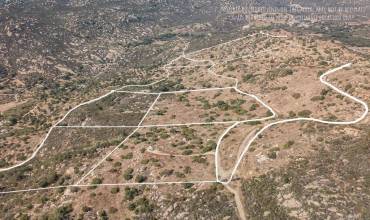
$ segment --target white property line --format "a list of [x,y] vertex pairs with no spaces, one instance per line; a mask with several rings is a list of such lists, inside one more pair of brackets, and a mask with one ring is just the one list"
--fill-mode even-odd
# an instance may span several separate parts
[[63,118],[59,120],[56,124],[51,127],[46,135],[39,145],[30,157],[24,161],[20,163],[6,168],[2,168],[0,169],[0,173],[6,171],[19,167],[23,165],[33,159],[44,145],[45,143],[45,142],[51,133],[52,130],[61,122],[74,110],[81,106],[94,102],[103,98],[113,93],[115,91],[111,91],[106,94],[97,98],[80,104],[71,109],[65,114]]
[[116,92],[119,92],[125,93],[148,94],[166,94],[170,94],[187,93],[194,92],[211,91],[224,90],[231,89],[235,89],[234,85],[229,87],[218,87],[208,88],[198,89],[180,90],[176,91],[158,92],[147,92],[135,91],[131,91],[121,90]]
[[84,175],[82,176],[80,180],[78,180],[76,184],[78,184],[82,181],[89,175],[102,163],[117,149],[121,146],[138,130],[140,129],[138,128],[136,128],[121,142],[110,152],[106,155],[97,163],[93,166],[93,168]]
[[232,124],[238,122],[264,121],[272,118],[276,116],[276,114],[273,109],[256,96],[251,94],[246,93],[238,89],[237,87],[233,86],[234,87],[214,88],[199,89],[189,90],[184,90],[168,92],[160,92],[156,93],[148,92],[124,91],[117,91],[115,92],[127,93],[138,94],[157,95],[176,94],[180,93],[199,92],[209,91],[226,90],[232,89],[239,93],[250,97],[255,100],[266,108],[270,111],[272,115],[267,117],[251,119],[242,120],[234,121],[233,120],[229,121],[224,121],[202,122],[176,123],[172,124],[163,124],[145,125],[141,125],[142,123],[138,125],[116,125],[112,126],[106,125],[67,125],[66,126],[62,125],[55,127],[66,128],[135,128],[140,127],[144,128],[159,127],[168,127],[181,126],[200,125],[204,125],[227,124]]
[[58,189],[62,189],[75,187],[79,188],[80,187],[93,187],[104,186],[108,187],[115,186],[132,186],[153,185],[157,185],[178,184],[194,184],[213,183],[217,183],[217,181],[213,180],[204,180],[200,181],[173,181],[153,182],[145,182],[141,183],[137,182],[129,183],[121,183],[103,184],[105,183],[99,184],[89,184],[69,185],[64,185],[47,187],[33,188],[32,189],[16,190],[0,192],[0,195],[25,192],[30,192],[46,190]]
[[183,68],[187,68],[202,67],[206,67],[210,65],[208,64],[206,65],[197,65],[193,66],[189,65],[185,66],[172,66],[166,68],[168,69],[170,69],[181,68],[179,69]]
[[227,128],[224,132],[219,138],[217,142],[217,144],[215,152],[215,171],[216,179],[219,183],[219,171],[218,166],[219,168],[218,162],[219,158],[218,157],[219,148],[221,145],[223,139],[230,131],[232,129],[240,123],[237,122],[235,123],[231,126]]
[[[205,50],[210,49],[221,46],[228,44],[245,39],[251,37],[255,36],[259,34],[265,35],[267,34],[261,31],[258,33],[250,34],[246,36],[234,39],[235,40],[232,40],[212,46],[198,50],[188,53],[187,55],[193,55],[193,54],[201,52]],[[274,36],[276,37],[283,38],[287,38],[287,36]],[[196,60],[198,61],[194,61],[197,62],[201,62],[204,60]],[[271,36],[273,36],[272,34]]]
[[[148,93],[149,94],[157,94],[157,97],[148,110],[138,125],[137,125],[135,130],[128,136],[99,162],[85,175],[76,183],[77,185],[80,183],[98,167],[102,163],[114,152],[121,146],[138,130],[142,127],[157,127],[164,126],[162,127],[175,126],[185,126],[197,124],[202,125],[206,123],[198,123],[176,124],[171,124],[151,125],[142,125],[142,124],[146,117],[155,105],[162,94],[184,93],[196,91],[210,91],[217,90],[234,89],[238,92],[256,99],[259,102],[266,107],[271,111],[272,115],[267,117],[256,119],[245,120],[241,121],[223,122],[210,122],[207,124],[218,124],[235,123],[235,124],[252,121],[260,121],[267,120],[273,118],[276,114],[271,107],[270,107],[257,97],[241,91],[235,87],[226,87],[224,88],[211,88],[192,90],[185,90],[170,92]],[[219,141],[216,148],[215,157],[217,157],[217,149],[220,144],[222,139],[231,128],[229,128],[222,136]],[[215,168],[217,172],[218,169],[216,163]],[[96,126],[99,128],[102,126]],[[125,92],[124,90],[120,92]],[[145,92],[140,92],[145,94]],[[135,93],[137,92],[132,92]],[[126,127],[128,126],[123,126]]]
[[[226,129],[226,130],[219,139],[216,149],[215,160],[216,180],[207,181],[171,182],[155,182],[133,183],[109,184],[86,184],[76,185],[60,186],[41,188],[8,191],[4,192],[0,192],[0,194],[4,194],[20,192],[26,192],[60,188],[75,187],[102,186],[116,186],[139,185],[152,185],[169,184],[198,183],[219,183],[226,184],[230,183],[237,170],[238,167],[253,141],[264,131],[273,125],[296,121],[312,121],[330,124],[354,124],[364,119],[368,112],[368,107],[366,103],[337,88],[324,80],[324,77],[339,70],[350,66],[352,64],[347,64],[329,71],[320,77],[320,81],[341,94],[354,100],[365,107],[365,111],[361,117],[353,121],[343,122],[333,122],[312,118],[299,118],[283,120],[269,124],[264,127],[250,140],[237,161],[231,174],[229,179],[225,181],[220,180],[218,176],[218,168],[219,166],[217,161],[219,148],[223,138],[225,137],[230,130],[239,124],[250,121],[261,121],[270,119],[276,116],[276,114],[271,107],[266,104],[256,96],[241,91],[237,88],[238,80],[234,78],[222,76],[221,77],[230,78],[236,81],[236,85],[233,88],[242,93],[254,98],[271,111],[272,116],[258,119],[230,122],[226,122],[223,124],[232,123],[234,124]],[[115,92],[121,92],[117,90],[113,90],[102,96],[79,105],[70,110],[60,121],[50,129],[45,138],[30,158],[20,164],[7,168],[0,169],[0,172],[18,167],[24,164],[34,158],[39,150],[43,146],[45,141],[54,127],[66,127],[56,125],[66,118],[68,114],[80,106],[88,104],[101,99]],[[86,174],[79,182],[81,181],[95,169],[110,155],[141,127],[146,127],[142,123],[147,115],[158,99],[161,93],[154,93],[158,95],[156,99],[141,121],[134,131],[111,152],[107,155]],[[191,123],[189,124],[156,125],[151,125],[151,127],[174,126],[204,124],[205,123]],[[164,79],[145,85],[128,85],[120,88],[122,89],[129,87],[138,87],[152,85],[161,81],[166,80]],[[171,64],[175,61],[181,58],[190,59],[185,57],[185,53],[183,51],[183,55],[178,57],[170,62],[165,67]],[[220,77],[220,75],[215,74],[211,69],[216,64],[211,60],[212,65],[209,69],[210,73]],[[236,41],[247,37],[243,37],[231,41],[220,44],[221,45]],[[190,53],[191,54],[211,48],[216,47],[214,46]],[[97,128],[112,127],[114,126],[100,126]],[[167,77],[169,77],[169,72],[166,68]],[[71,126],[72,127],[78,127],[82,128],[86,126]],[[211,122],[209,124],[217,124]],[[87,126],[88,127],[95,127],[93,126]]]
[[120,126],[93,126],[95,125],[89,126],[55,126],[58,128],[144,128],[163,127],[174,127],[187,126],[206,125],[228,124],[232,124],[238,122],[243,123],[249,122],[264,121],[272,118],[274,116],[270,116],[261,118],[253,119],[249,119],[241,121],[226,121],[206,122],[201,122],[187,123],[167,124],[144,125],[138,126],[125,126],[127,125]]
[[272,38],[286,38],[289,36],[285,35],[272,35],[268,33],[264,33],[263,31],[260,31],[260,34],[265,35]]
[[[101,160],[86,174],[78,181],[77,182],[76,184],[78,184],[80,183],[89,175],[102,163],[113,153],[129,139],[132,135],[136,133],[136,131],[140,129],[138,126],[133,132],[129,135],[119,144]],[[158,100],[160,96],[160,94],[158,94],[156,98],[148,109],[146,113],[141,120],[138,125],[139,126],[142,124],[146,117],[149,113],[155,104]]]
[[[212,69],[217,65],[214,61],[210,60],[195,60],[191,58],[185,56],[187,55],[183,54],[183,57],[193,62],[199,61],[204,62],[209,62],[211,63],[210,68],[207,69],[208,72],[212,75],[234,81],[234,85],[233,88],[237,89],[238,81],[238,79],[231,77],[220,75],[216,74]],[[225,44],[228,43],[227,41]],[[218,46],[217,44],[216,46]]]
[[[34,158],[40,150],[44,145],[52,130],[56,127],[68,127],[66,126],[58,126],[58,124],[65,120],[68,115],[73,111],[80,107],[94,102],[104,98],[108,96],[125,88],[132,87],[141,87],[150,86],[158,83],[165,80],[169,77],[170,73],[167,69],[168,66],[172,65],[172,63],[182,58],[188,59],[193,62],[211,62],[211,66],[208,70],[210,74],[234,80],[236,85],[233,87],[225,87],[228,88],[233,88],[239,91],[237,87],[238,81],[237,79],[231,77],[227,77],[220,75],[215,74],[211,69],[216,65],[212,60],[196,60],[186,57],[185,52],[190,44],[185,42],[185,47],[183,48],[182,55],[172,60],[164,66],[164,70],[167,72],[167,76],[163,79],[148,84],[142,85],[126,85],[116,90],[112,90],[109,92],[99,97],[80,104],[74,107],[67,112],[56,124],[51,127],[46,135],[39,145],[36,149],[31,156],[24,161],[18,164],[5,168],[0,168],[0,173],[6,171],[19,167],[25,164]],[[149,127],[175,126],[190,125],[203,125],[235,123],[236,122],[210,122],[208,123],[197,123],[164,125],[150,126],[146,126]],[[255,33],[251,35],[239,38],[233,40],[196,51],[189,53],[188,55],[196,53],[212,48],[228,44],[256,35]],[[99,128],[116,127],[114,126],[70,126],[76,128],[88,127],[93,128]],[[250,120],[246,120],[242,122],[254,121],[258,120],[259,121],[269,119],[277,114],[269,107],[271,112],[272,110],[273,116],[260,119]],[[208,91],[212,88],[206,88],[208,89],[192,90],[193,91]],[[141,122],[136,128],[134,132],[138,129],[145,117],[144,117]],[[127,140],[133,133],[131,133],[123,142]],[[253,97],[257,97],[246,93],[242,93]],[[268,106],[262,102],[262,101],[258,99],[264,106]],[[186,92],[185,90],[183,91],[177,91],[177,93]],[[153,94],[157,94],[160,96],[161,93],[150,93]],[[117,148],[122,145],[120,144],[114,149],[118,149]],[[216,89],[223,89],[221,88],[213,88]],[[119,126],[122,127],[129,127],[127,126]],[[148,110],[147,114],[150,112]],[[93,168],[94,170],[97,166]],[[164,92],[165,94],[168,92]]]
[[163,152],[158,150],[154,150],[146,149],[145,153],[146,152],[150,154],[161,156],[172,157],[193,157],[202,156],[213,155],[216,153],[212,151],[211,151],[204,153],[188,154],[174,154]]
[[[116,90],[112,90],[107,93],[99,97],[80,104],[79,104],[68,111],[67,112],[62,118],[51,127],[46,135],[42,140],[36,149],[32,154],[30,157],[18,164],[5,168],[0,168],[0,173],[3,172],[19,167],[25,164],[34,158],[40,150],[44,145],[46,140],[49,136],[51,132],[55,127],[59,127],[58,124],[62,122],[71,112],[82,106],[92,103],[110,95],[118,91]],[[167,74],[166,78],[147,84],[143,85],[126,85],[118,89],[118,90],[129,87],[141,87],[153,85],[162,81],[168,78],[169,77],[169,73],[166,69]],[[182,57],[183,56],[179,56],[171,61],[167,64],[166,63],[165,68],[166,66],[171,64]],[[182,51],[186,50],[187,46],[186,45]]]
[[325,82],[325,77],[337,71],[351,66],[353,64],[349,63],[333,69],[328,71],[320,76],[320,82],[328,86],[332,89],[344,96],[349,98],[362,105],[365,110],[361,116],[355,120],[349,121],[336,122],[332,121],[327,121],[314,118],[296,118],[283,120],[271,123],[267,125],[260,130],[251,138],[241,154],[234,167],[228,180],[226,181],[218,181],[224,184],[229,184],[232,180],[232,179],[236,172],[244,156],[255,139],[267,129],[275,125],[280,124],[298,121],[310,121],[322,123],[326,124],[339,125],[349,125],[354,124],[359,122],[365,118],[369,111],[368,105],[363,101],[339,89],[326,81]]

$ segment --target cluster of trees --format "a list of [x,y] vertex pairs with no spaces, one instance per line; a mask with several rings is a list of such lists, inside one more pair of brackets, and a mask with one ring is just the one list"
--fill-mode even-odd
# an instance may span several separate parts
[[145,45],[149,45],[156,41],[156,40],[165,41],[171,40],[175,38],[176,36],[176,34],[172,33],[164,33],[157,36],[146,36],[141,40],[134,42],[128,44],[129,47],[135,47]]
[[293,70],[287,67],[284,67],[280,68],[276,68],[272,69],[266,73],[269,75],[267,75],[269,80],[273,80],[277,78],[278,77],[284,77],[290,75],[291,75],[295,72]]
[[181,85],[181,79],[179,79],[175,81],[170,80],[166,80],[156,84],[157,85],[151,86],[150,85],[150,89],[155,90],[153,91],[161,92],[176,91],[185,89],[185,87],[182,83]]

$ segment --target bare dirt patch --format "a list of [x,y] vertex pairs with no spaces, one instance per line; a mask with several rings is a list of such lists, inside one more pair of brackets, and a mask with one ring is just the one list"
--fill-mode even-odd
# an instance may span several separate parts
[[250,140],[255,134],[263,125],[259,123],[242,123],[230,130],[230,131],[223,139],[219,147],[219,154],[218,152],[219,164],[218,169],[219,171],[220,179],[228,179],[230,176],[232,170],[236,164],[236,162],[241,155],[242,152],[245,148]]

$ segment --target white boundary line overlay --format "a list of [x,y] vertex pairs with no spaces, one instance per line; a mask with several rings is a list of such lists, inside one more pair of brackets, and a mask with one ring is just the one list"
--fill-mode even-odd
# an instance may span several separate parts
[[[76,183],[77,185],[80,183],[89,175],[102,163],[114,152],[121,146],[133,135],[141,128],[138,127],[133,131],[118,145],[110,152],[101,160],[86,174]],[[144,120],[160,97],[160,94],[158,94],[156,98],[148,109],[146,113],[141,120],[138,125],[139,127],[143,122]]]
[[157,185],[178,184],[190,184],[211,183],[217,183],[217,181],[215,180],[201,180],[203,181],[198,181],[170,182],[155,182],[131,183],[103,184],[84,184],[74,185],[76,184],[71,185],[46,187],[42,188],[37,188],[20,190],[16,190],[0,192],[0,196],[2,194],[8,194],[26,192],[30,192],[46,190],[66,188],[77,187],[79,188],[82,187],[105,186],[131,186],[152,185]]
[[[274,110],[255,95],[249,94],[242,91],[237,88],[239,81],[235,78],[219,75],[212,70],[217,64],[211,60],[196,60],[186,57],[185,51],[189,45],[187,42],[183,50],[182,55],[172,60],[162,68],[167,72],[166,78],[144,85],[126,85],[116,90],[112,90],[104,95],[78,105],[69,110],[56,124],[51,127],[45,137],[30,157],[24,161],[20,163],[7,168],[1,168],[0,172],[8,171],[21,166],[32,160],[43,146],[51,132],[55,127],[62,128],[97,128],[120,127],[131,127],[136,129],[130,134],[118,145],[101,160],[86,174],[75,184],[71,185],[29,189],[8,191],[0,192],[0,194],[5,194],[21,192],[27,192],[61,188],[76,187],[101,186],[117,186],[140,185],[182,184],[189,183],[195,184],[202,183],[216,183],[229,184],[232,180],[241,162],[251,145],[258,136],[270,127],[279,124],[300,121],[310,121],[336,125],[348,125],[357,123],[365,118],[369,111],[366,103],[359,99],[339,89],[325,80],[326,76],[340,70],[351,66],[351,63],[346,64],[328,71],[320,76],[320,82],[324,84],[344,96],[349,98],[362,105],[365,110],[361,116],[355,120],[339,122],[327,121],[314,118],[296,118],[277,121],[266,125],[255,134],[249,141],[240,155],[233,169],[229,178],[225,181],[221,180],[219,176],[218,163],[218,156],[219,148],[223,139],[231,129],[244,122],[263,121],[277,117],[277,115]],[[78,184],[82,181],[90,174],[108,157],[115,151],[140,128],[147,127],[164,127],[179,126],[202,125],[210,125],[212,124],[231,124],[218,139],[217,146],[215,152],[215,166],[216,180],[173,182],[155,182],[133,183],[105,184]],[[156,125],[142,125],[144,120],[158,100],[161,94],[180,93],[195,91],[199,91],[222,90],[223,89],[233,89],[242,94],[250,96],[260,103],[270,111],[272,115],[264,118],[241,121],[195,123]],[[158,95],[156,98],[138,125],[139,126],[58,126],[71,112],[84,105],[92,103],[110,95],[116,92],[146,94]],[[188,59],[193,62],[204,62],[206,61],[211,63],[208,72],[216,76],[234,80],[236,86],[220,88],[212,88],[166,92],[152,93],[148,92],[122,91],[122,89],[129,87],[144,87],[156,84],[169,78],[170,74],[168,69],[171,64],[182,58]],[[257,34],[253,34],[213,46],[189,53],[188,55],[198,53],[205,50],[227,44],[247,38]],[[275,36],[261,32],[259,33],[270,37],[283,38],[287,36]],[[237,59],[243,59],[252,55],[245,56],[225,61],[228,62]],[[266,52],[274,49],[270,49],[258,52]]]
[[365,110],[361,116],[355,120],[349,121],[336,122],[332,121],[327,121],[314,118],[296,118],[283,120],[271,123],[265,126],[260,130],[251,138],[241,154],[231,173],[231,174],[227,181],[221,181],[218,179],[216,180],[224,184],[229,184],[232,180],[232,179],[236,172],[244,156],[255,139],[267,129],[275,125],[280,124],[298,121],[310,121],[322,123],[326,124],[339,125],[349,125],[358,123],[366,117],[369,111],[368,106],[365,102],[339,89],[325,80],[326,76],[333,73],[343,69],[352,66],[351,62],[330,70],[320,76],[320,82],[326,85],[337,92],[344,96],[349,98],[362,105]]

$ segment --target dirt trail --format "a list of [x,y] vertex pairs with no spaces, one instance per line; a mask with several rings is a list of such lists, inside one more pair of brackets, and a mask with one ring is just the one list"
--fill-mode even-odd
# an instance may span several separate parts
[[239,216],[241,220],[247,220],[245,210],[242,202],[241,195],[239,191],[234,189],[229,185],[228,184],[224,184],[224,185],[230,192],[234,194],[234,196],[236,204],[238,210]]
[[[251,130],[245,137],[243,141],[240,145],[238,149],[237,157],[238,159],[241,155],[244,149],[247,145],[250,140],[254,135],[257,129],[256,127],[255,129]],[[218,159],[218,164],[219,164],[218,168],[219,172],[219,176],[222,178],[228,178],[231,174],[232,169],[226,170],[224,170],[221,165],[221,160],[219,156]]]
[[0,105],[0,112],[2,113],[10,109],[17,107],[19,105],[21,105],[27,102],[28,101],[23,101],[19,102],[11,102],[4,104]]

